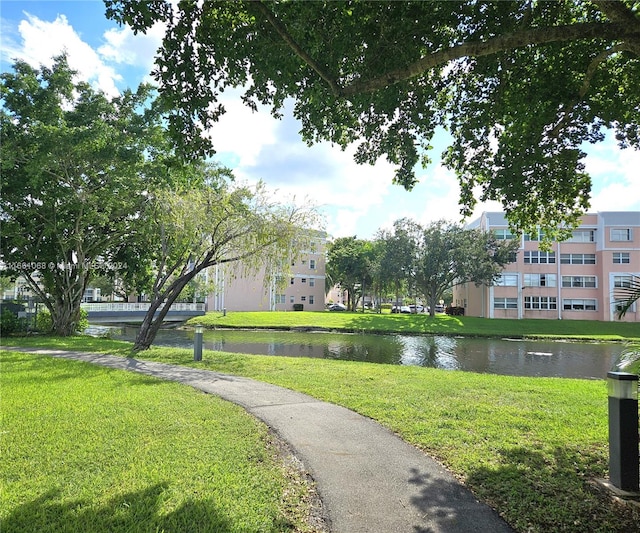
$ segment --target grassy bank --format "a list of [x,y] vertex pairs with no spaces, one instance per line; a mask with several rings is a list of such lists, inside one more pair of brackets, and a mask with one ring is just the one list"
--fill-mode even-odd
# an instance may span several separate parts
[[[154,348],[138,356],[145,359],[210,369],[250,377],[294,389],[352,409],[377,420],[443,463],[472,489],[478,497],[493,506],[518,532],[624,532],[640,530],[640,515],[637,510],[621,506],[599,491],[592,482],[594,478],[606,477],[608,457],[607,430],[607,393],[604,381],[549,378],[528,378],[466,373],[433,369],[326,360],[242,355],[205,351],[203,361],[194,364],[192,351],[186,349]],[[53,342],[47,339],[28,340],[33,345],[99,350],[126,355],[130,346],[125,343],[77,338]]]
[[237,406],[183,386],[132,373],[110,370],[87,364],[13,352],[0,352],[2,402],[0,526],[2,533],[33,531],[44,532],[83,531],[99,532],[200,531],[248,532],[255,531],[274,532],[308,530],[304,524],[306,488],[299,473],[286,466],[268,430]]
[[475,317],[457,317],[439,314],[433,317],[423,314],[410,315],[406,314],[387,314],[336,312],[227,312],[226,316],[218,312],[211,312],[204,316],[191,319],[188,323],[192,325],[198,323],[210,328],[220,327],[239,328],[322,328],[353,332],[458,335],[490,337],[531,338],[558,338],[609,341],[619,341],[633,339],[640,340],[640,325],[636,323],[565,320],[542,320],[524,319],[520,320],[479,318]]

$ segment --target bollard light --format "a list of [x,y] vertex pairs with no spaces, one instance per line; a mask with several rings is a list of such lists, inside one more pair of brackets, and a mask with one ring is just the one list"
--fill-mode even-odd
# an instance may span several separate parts
[[202,359],[203,332],[204,329],[202,325],[199,324],[195,325],[194,342],[194,361],[201,361]]
[[639,491],[640,477],[638,415],[638,375],[624,372],[608,372],[607,379],[609,419],[609,473],[611,483],[620,490],[635,492]]

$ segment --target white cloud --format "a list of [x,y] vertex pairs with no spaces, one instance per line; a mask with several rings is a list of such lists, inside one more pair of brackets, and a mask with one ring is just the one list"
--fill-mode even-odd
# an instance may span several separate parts
[[36,68],[42,65],[52,67],[54,57],[66,51],[70,67],[78,72],[78,77],[92,84],[93,87],[111,96],[119,95],[118,85],[124,82],[123,76],[115,66],[129,66],[141,68],[147,73],[151,70],[155,54],[164,34],[164,27],[160,24],[156,24],[145,34],[134,35],[128,27],[120,29],[113,28],[106,31],[103,36],[105,43],[95,51],[70,24],[66,16],[62,14],[57,15],[54,21],[45,21],[25,11],[16,31],[5,35],[3,39],[3,57],[10,61],[20,58]]
[[144,34],[136,34],[127,26],[120,28],[113,28],[106,31],[103,35],[105,43],[96,50],[104,60],[111,61],[116,63],[142,67],[149,72],[153,68],[155,56],[164,36],[166,28],[165,24],[161,23],[157,23]]
[[58,15],[54,21],[50,22],[44,21],[25,12],[25,19],[20,22],[18,29],[22,42],[18,45],[14,45],[13,57],[22,59],[34,67],[45,66],[52,66],[54,57],[66,51],[71,68],[77,71],[80,78],[89,82],[109,95],[118,95],[116,83],[122,81],[122,76],[103,62],[97,52],[81,39],[79,35],[69,23],[65,15]]

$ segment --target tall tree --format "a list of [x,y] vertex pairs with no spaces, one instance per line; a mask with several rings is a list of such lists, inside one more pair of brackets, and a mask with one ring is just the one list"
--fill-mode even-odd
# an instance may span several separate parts
[[188,284],[207,268],[218,265],[237,264],[246,274],[263,269],[268,277],[282,278],[285,270],[300,249],[308,249],[309,227],[317,227],[316,213],[311,209],[302,209],[272,201],[264,186],[260,184],[254,188],[229,184],[230,171],[213,166],[202,166],[203,180],[179,189],[157,190],[152,201],[153,207],[148,213],[151,229],[147,253],[153,262],[155,274],[151,290],[151,305],[144,318],[134,345],[134,350],[143,350],[150,347],[170,308]]
[[169,107],[178,109],[169,124],[176,137],[192,150],[209,153],[212,148],[201,134],[225,111],[218,98],[227,87],[245,87],[243,102],[255,109],[259,103],[271,106],[274,116],[279,116],[287,99],[295,100],[294,115],[302,121],[302,138],[309,143],[326,140],[345,146],[359,140],[356,161],[372,163],[382,156],[397,165],[394,181],[409,189],[416,183],[415,166],[429,161],[430,142],[439,126],[449,130],[454,140],[444,155],[445,164],[456,171],[462,187],[462,213],[471,213],[478,188],[480,199],[501,200],[510,222],[526,232],[541,224],[549,240],[563,233],[562,221],[571,226],[589,205],[590,179],[585,170],[583,144],[602,141],[606,129],[613,129],[621,147],[640,148],[640,11],[636,0],[533,1],[433,0],[393,2],[350,1],[300,2],[250,1],[225,2],[105,0],[107,16],[145,32],[156,20],[165,22],[167,30],[155,73]]
[[516,250],[518,243],[514,241],[498,241],[492,233],[473,229],[463,229],[458,225],[439,220],[423,229],[417,246],[416,267],[416,283],[419,290],[426,299],[430,308],[430,315],[434,316],[436,305],[448,289],[456,284],[471,282],[478,284],[490,284],[502,270],[503,266],[508,263],[510,253]]
[[338,238],[329,244],[327,252],[327,261],[326,266],[327,274],[335,284],[339,284],[349,295],[348,305],[349,310],[355,311],[359,299],[363,294],[363,289],[371,283],[371,246],[367,241],[358,239],[354,236]]
[[53,67],[34,69],[22,61],[15,62],[13,72],[0,75],[1,104],[0,108],[1,200],[2,239],[0,243],[0,257],[11,270],[24,276],[32,289],[42,300],[51,313],[54,331],[62,336],[74,333],[80,320],[80,304],[91,275],[118,267],[114,261],[116,247],[135,231],[137,214],[145,201],[145,191],[157,177],[148,167],[148,155],[163,128],[160,116],[150,104],[151,88],[144,86],[111,100],[85,83],[74,81],[75,77],[64,55],[55,59]]

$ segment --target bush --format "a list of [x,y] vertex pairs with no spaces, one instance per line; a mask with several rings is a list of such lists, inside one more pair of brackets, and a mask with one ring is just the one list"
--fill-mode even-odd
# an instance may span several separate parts
[[18,317],[15,313],[8,309],[3,309],[0,315],[0,333],[3,335],[8,335],[14,333],[21,333],[27,331],[27,319]]
[[[36,329],[43,333],[49,333],[53,331],[53,325],[51,315],[48,309],[45,308],[38,311],[36,323]],[[85,330],[89,326],[88,317],[88,312],[84,309],[80,309],[80,319],[76,331],[81,332]]]

